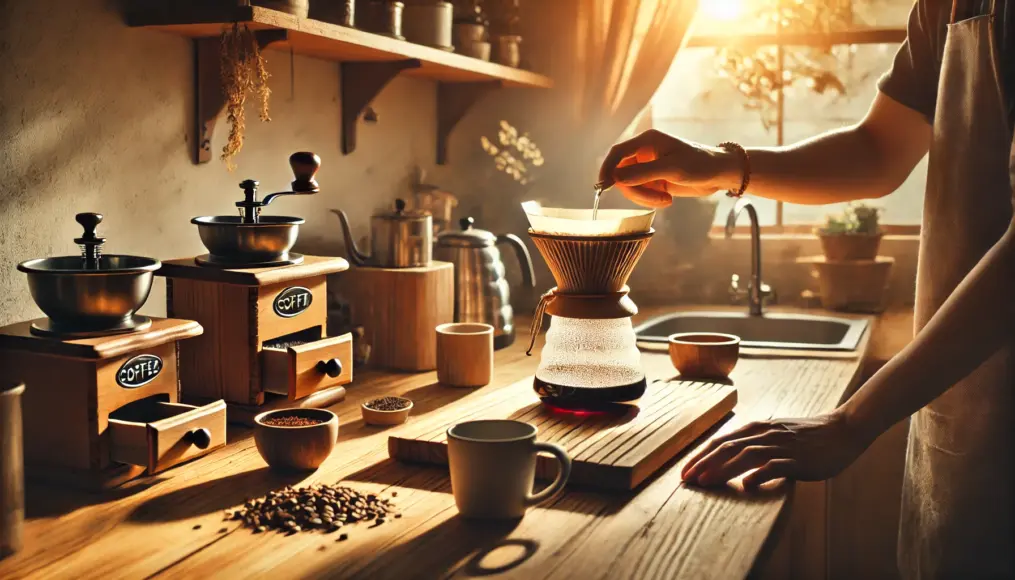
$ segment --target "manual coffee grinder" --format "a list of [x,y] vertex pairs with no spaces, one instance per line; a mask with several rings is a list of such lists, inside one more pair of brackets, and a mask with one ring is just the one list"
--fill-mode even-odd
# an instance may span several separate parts
[[31,259],[17,266],[26,276],[32,298],[47,317],[0,327],[0,384],[24,383],[23,416],[26,476],[77,487],[99,489],[115,486],[143,474],[153,474],[208,453],[226,443],[226,405],[220,400],[197,406],[180,404],[177,357],[180,346],[201,334],[202,326],[193,320],[147,317],[136,313],[148,297],[159,260],[138,256],[102,254],[101,249],[106,239],[95,234],[102,215],[82,212],[75,217],[85,232],[74,241],[82,247],[82,255]]
[[647,386],[631,318],[639,311],[630,297],[627,282],[654,233],[651,227],[654,211],[600,210],[598,220],[592,220],[591,210],[571,210],[544,208],[533,202],[523,204],[531,227],[528,233],[549,267],[557,285],[542,296],[532,323],[529,355],[542,325],[544,315],[550,315],[550,324],[534,380],[534,389],[544,403],[557,408],[572,410],[596,410],[613,404],[635,401],[643,395]]
[[252,425],[253,417],[263,411],[288,407],[326,407],[345,399],[345,385],[352,380],[352,334],[327,337],[326,275],[346,270],[350,266],[344,258],[302,255],[292,252],[303,218],[260,214],[262,209],[281,196],[314,194],[321,191],[315,177],[321,161],[314,153],[300,152],[289,157],[294,176],[290,190],[258,198],[258,182],[249,179],[240,184],[245,197],[236,203],[239,216],[205,216],[192,219],[209,254],[165,261],[158,274],[167,277],[167,309],[170,315],[196,320],[206,329],[202,336],[181,346],[180,358],[182,391],[185,399],[198,402],[221,398],[229,405],[229,421]]

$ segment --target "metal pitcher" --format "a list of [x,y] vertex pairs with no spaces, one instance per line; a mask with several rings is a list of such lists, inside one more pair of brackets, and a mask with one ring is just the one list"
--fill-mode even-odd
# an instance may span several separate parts
[[511,234],[497,235],[475,228],[473,218],[467,217],[459,220],[460,230],[447,230],[437,236],[435,255],[436,259],[453,263],[455,271],[455,322],[479,322],[492,325],[495,329],[494,346],[498,349],[506,347],[513,343],[515,334],[509,288],[505,275],[505,268],[498,246],[506,243],[513,247],[520,263],[524,285],[535,287],[533,264],[528,250],[520,238]]
[[371,255],[365,255],[356,247],[347,216],[342,210],[332,209],[341,222],[348,258],[354,265],[387,268],[405,268],[429,266],[432,260],[433,231],[432,218],[429,212],[406,209],[406,202],[399,198],[395,203],[395,211],[373,215],[371,219]]

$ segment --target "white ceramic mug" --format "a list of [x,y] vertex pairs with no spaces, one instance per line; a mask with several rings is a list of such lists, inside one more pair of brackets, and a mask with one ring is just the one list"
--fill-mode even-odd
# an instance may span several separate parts
[[[510,420],[481,420],[457,424],[447,431],[449,462],[453,495],[459,511],[465,518],[502,519],[517,519],[523,516],[527,508],[552,498],[563,489],[571,470],[571,460],[564,449],[556,444],[536,441],[537,428],[527,423]],[[558,477],[539,493],[533,494],[537,453],[541,451],[546,451],[554,455],[559,463]]]
[[489,384],[492,380],[494,353],[494,329],[491,325],[479,323],[449,323],[436,326],[437,376],[441,384],[458,387],[477,387]]

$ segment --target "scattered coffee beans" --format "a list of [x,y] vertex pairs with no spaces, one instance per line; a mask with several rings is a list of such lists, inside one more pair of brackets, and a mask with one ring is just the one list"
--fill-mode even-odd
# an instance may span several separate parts
[[316,418],[301,417],[299,416],[289,415],[287,416],[281,416],[269,417],[263,420],[264,424],[271,426],[297,427],[302,426],[310,426],[320,424],[325,422],[324,420]]
[[[375,527],[384,524],[388,515],[392,514],[397,518],[390,500],[380,498],[375,494],[363,494],[347,487],[316,484],[307,487],[293,488],[289,486],[260,498],[247,500],[241,508],[225,511],[225,519],[242,520],[244,526],[258,533],[272,530],[287,534],[316,530],[332,533],[347,525],[362,521],[373,521]],[[347,539],[347,534],[341,534],[339,541]]]
[[366,405],[369,408],[381,411],[395,411],[404,409],[410,405],[410,401],[407,399],[398,397],[386,396],[387,397],[378,398],[367,402]]

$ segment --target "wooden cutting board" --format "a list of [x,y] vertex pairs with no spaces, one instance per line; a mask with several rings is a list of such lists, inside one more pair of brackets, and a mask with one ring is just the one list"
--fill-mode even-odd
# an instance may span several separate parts
[[[411,423],[388,439],[389,457],[405,461],[447,465],[446,430],[454,424],[477,419],[514,419],[534,424],[538,429],[538,440],[557,443],[566,449],[574,462],[569,483],[604,489],[619,490],[633,489],[732,411],[738,399],[735,387],[721,384],[673,380],[654,381],[640,402],[623,415],[607,414],[574,414],[551,410],[542,405],[533,391],[531,377],[487,395],[453,404]],[[556,475],[556,463],[553,457],[540,455],[537,462],[537,478],[550,479]]]

